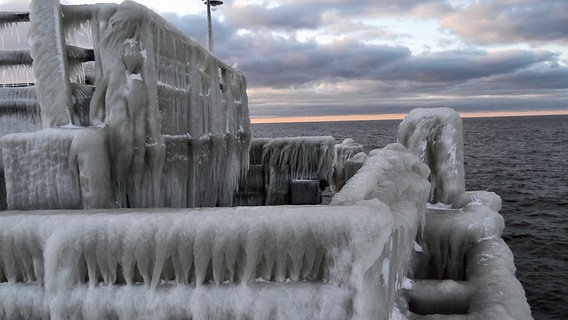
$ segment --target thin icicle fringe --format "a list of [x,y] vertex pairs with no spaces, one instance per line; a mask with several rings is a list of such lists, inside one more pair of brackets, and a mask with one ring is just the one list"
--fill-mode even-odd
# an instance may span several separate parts
[[61,5],[61,11],[64,18],[63,21],[63,28],[65,36],[65,40],[67,44],[86,48],[93,48],[92,28],[94,27],[91,22],[97,11],[100,5]]
[[[352,272],[364,272],[373,266],[382,265],[380,248],[384,247],[391,225],[391,216],[377,213],[378,207],[310,207],[309,215],[303,207],[272,207],[178,210],[125,210],[110,213],[92,210],[75,213],[56,211],[47,214],[40,212],[28,212],[24,215],[10,212],[0,216],[0,314],[12,305],[5,306],[14,290],[30,290],[24,283],[39,289],[26,294],[27,299],[16,304],[45,301],[50,305],[50,311],[69,315],[71,310],[78,310],[81,319],[90,307],[81,304],[91,301],[98,307],[107,295],[122,299],[133,294],[161,297],[181,294],[191,300],[191,296],[214,285],[232,296],[230,283],[246,284],[243,290],[252,294],[265,287],[270,292],[299,292],[296,286],[308,286],[312,283],[328,287],[334,298],[348,299],[362,285],[360,276],[353,276]],[[287,283],[291,281],[296,284],[272,291],[262,285],[267,282]],[[278,300],[278,304],[290,306],[296,294],[286,295],[286,300]],[[239,300],[226,306],[228,312],[239,312]],[[195,313],[198,304],[183,304],[177,306]],[[130,308],[129,303],[112,308]],[[349,310],[351,304],[347,303],[341,308]],[[311,301],[315,297],[328,295],[305,296]],[[384,230],[384,234],[375,232],[377,228]],[[144,295],[141,290],[153,289]],[[227,225],[221,221],[233,221]],[[3,290],[7,286],[13,290]]]
[[[16,14],[9,17],[12,13],[7,13],[7,15],[0,13],[0,48],[5,50],[5,42],[4,38],[5,36],[11,39],[16,38],[19,46],[24,45],[26,42],[27,31],[23,33],[24,39],[21,38],[20,28],[26,29],[25,25],[29,23],[29,13]],[[17,18],[24,16],[27,18]]]
[[270,139],[262,146],[262,164],[265,175],[266,205],[280,205],[290,203],[290,191],[289,182],[292,180],[322,180],[329,181],[331,177],[333,154],[333,147],[335,143],[335,138],[328,136],[321,137],[303,137]]
[[0,76],[4,81],[4,83],[9,84],[18,85],[24,83],[35,83],[35,78],[34,71],[32,67],[28,65],[0,65]]
[[201,207],[232,206],[234,194],[238,188],[239,182],[243,177],[242,169],[248,169],[248,157],[242,153],[248,154],[247,146],[249,142],[246,138],[228,134],[223,136],[217,136],[211,135],[207,138],[192,138],[188,135],[174,136],[166,135],[166,156],[163,179],[164,202],[167,207]]
[[262,162],[266,169],[271,168],[288,168],[289,176],[290,179],[307,180],[329,180],[331,176],[333,155],[332,156],[335,139],[329,136],[323,137],[310,137],[278,138],[269,140],[263,147]]

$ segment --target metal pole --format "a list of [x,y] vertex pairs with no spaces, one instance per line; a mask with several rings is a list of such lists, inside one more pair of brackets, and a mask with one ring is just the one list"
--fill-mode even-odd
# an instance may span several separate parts
[[206,0],[207,8],[207,15],[208,29],[207,42],[208,50],[212,53],[214,52],[213,43],[212,29],[211,14],[211,9],[210,0]]

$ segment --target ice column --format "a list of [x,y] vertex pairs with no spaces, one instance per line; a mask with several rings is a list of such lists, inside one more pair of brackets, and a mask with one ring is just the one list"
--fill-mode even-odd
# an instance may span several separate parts
[[73,122],[73,106],[67,59],[66,49],[60,5],[58,0],[33,0],[30,5],[30,25],[31,53],[37,86],[37,97],[41,108],[42,122],[43,128],[62,126]]
[[452,109],[447,108],[422,109],[418,108],[411,111],[398,127],[398,141],[404,145],[412,152],[418,155],[422,161],[428,165],[431,171],[430,180],[432,186],[430,202],[435,203],[440,202],[450,204],[457,200],[465,191],[463,156],[462,122],[458,113]]

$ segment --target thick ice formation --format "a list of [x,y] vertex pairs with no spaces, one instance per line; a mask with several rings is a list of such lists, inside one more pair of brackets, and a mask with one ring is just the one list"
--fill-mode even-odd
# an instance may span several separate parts
[[46,0],[42,1],[31,1],[30,6],[30,28],[31,54],[33,61],[38,100],[41,107],[42,123],[43,128],[57,127],[73,123],[73,106],[68,67],[66,58],[67,54],[64,39],[62,16],[60,11],[59,0]]
[[430,167],[431,173],[430,179],[432,186],[432,194],[429,202],[435,203],[440,202],[450,204],[465,192],[463,152],[462,123],[459,114],[451,108],[436,108],[432,109],[413,109],[401,123],[398,129],[398,141],[420,157]]
[[348,180],[355,175],[365,162],[367,160],[368,156],[367,154],[363,152],[359,152],[350,158],[345,162],[345,177],[346,181]]

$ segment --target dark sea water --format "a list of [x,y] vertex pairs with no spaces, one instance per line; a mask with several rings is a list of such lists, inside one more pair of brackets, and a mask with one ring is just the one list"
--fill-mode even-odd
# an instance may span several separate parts
[[[503,237],[514,253],[518,279],[523,285],[535,320],[568,319],[568,116],[542,116],[538,117],[481,118],[463,119],[466,181],[466,190],[488,190],[499,194],[504,202],[501,212],[505,219],[506,225]],[[282,137],[332,135],[340,142],[346,138],[352,138],[365,146],[366,151],[396,142],[396,129],[400,121],[358,121],[351,122],[294,123],[290,124],[258,124],[252,126],[254,137]]]

